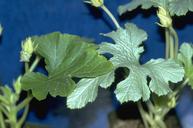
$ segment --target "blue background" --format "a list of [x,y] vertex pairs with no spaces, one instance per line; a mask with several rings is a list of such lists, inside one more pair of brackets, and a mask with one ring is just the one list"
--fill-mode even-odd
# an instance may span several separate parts
[[[59,31],[65,33],[75,34],[94,39],[99,43],[107,39],[99,35],[99,33],[106,33],[111,31],[115,28],[107,16],[101,11],[84,4],[82,0],[8,0],[0,0],[0,21],[4,29],[3,35],[1,39],[0,48],[0,79],[2,83],[11,85],[14,79],[22,72],[23,64],[19,62],[19,54],[21,47],[21,41],[25,39],[27,36],[38,35],[49,33],[55,31]],[[82,128],[107,128],[107,119],[106,115],[115,108],[114,101],[110,100],[112,99],[110,91],[99,90],[100,95],[95,103],[88,105],[85,109],[72,111],[65,109],[65,100],[61,99],[51,99],[38,103],[33,102],[34,106],[41,106],[44,116],[38,117],[36,113],[38,107],[31,109],[36,112],[31,112],[29,115],[28,121],[35,122],[39,122],[50,125],[51,127],[62,128],[70,128],[68,127],[76,128],[79,126]],[[147,31],[149,37],[145,44],[146,51],[142,57],[142,62],[145,62],[151,58],[155,58],[164,57],[164,43],[163,36],[161,32],[162,30],[154,23],[159,21],[154,15],[156,11],[154,9],[143,12],[139,9],[129,13],[121,17],[118,16],[117,9],[118,5],[129,2],[129,0],[104,0],[107,6],[117,18],[122,25],[126,22],[133,22],[143,29]],[[185,41],[189,42],[193,41],[192,31],[193,29],[193,15],[189,13],[187,17],[177,18],[177,22],[174,23],[180,38],[180,43]],[[178,106],[178,113],[182,119],[185,128],[191,128],[192,124],[189,127],[186,122],[192,119],[193,111],[191,108],[192,104],[192,99],[191,92],[187,88],[186,93]],[[60,108],[62,112],[55,112],[54,109],[57,109]],[[63,101],[59,104],[58,106],[58,101]],[[50,101],[57,100],[51,103]],[[55,113],[61,113],[59,114],[53,114]],[[44,113],[48,112],[48,114]]]

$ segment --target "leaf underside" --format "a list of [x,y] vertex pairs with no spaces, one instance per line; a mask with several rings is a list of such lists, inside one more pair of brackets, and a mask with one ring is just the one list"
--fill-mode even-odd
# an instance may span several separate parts
[[[184,75],[184,71],[182,67],[173,60],[156,59],[156,60],[152,59],[148,62],[142,65],[139,62],[140,55],[143,51],[143,47],[141,46],[142,42],[146,40],[147,36],[146,32],[138,28],[133,24],[126,24],[124,29],[121,28],[116,31],[109,33],[104,35],[111,38],[114,40],[115,44],[106,43],[102,43],[100,47],[100,53],[109,53],[113,55],[113,56],[110,60],[116,68],[123,67],[127,68],[131,71],[126,79],[118,83],[115,93],[117,98],[121,103],[129,101],[137,101],[142,98],[144,101],[148,100],[150,96],[150,92],[153,92],[159,96],[165,95],[172,90],[169,87],[169,81],[175,83],[181,81]],[[149,83],[147,80],[148,76],[150,79]]]
[[36,54],[44,58],[46,65],[46,69],[48,73],[48,76],[43,75],[45,74],[31,72],[26,74],[21,80],[22,84],[22,88],[25,90],[32,90],[33,96],[39,100],[42,100],[46,98],[48,94],[54,97],[59,96],[63,96],[61,97],[67,96],[73,91],[76,85],[72,78],[88,78],[97,77],[107,73],[112,70],[112,66],[111,62],[107,61],[107,59],[99,54],[96,50],[97,47],[93,44],[89,42],[84,39],[74,35],[63,34],[57,32],[38,37],[33,37],[34,45],[37,46]]
[[159,6],[163,7],[167,10],[169,11],[172,16],[176,15],[178,16],[187,15],[185,14],[189,11],[193,11],[193,0],[132,0],[131,2],[125,5],[123,5],[119,6],[118,11],[121,14],[125,13],[125,12],[134,10],[135,9],[140,6],[141,6],[142,9],[148,9],[152,7],[159,7]]

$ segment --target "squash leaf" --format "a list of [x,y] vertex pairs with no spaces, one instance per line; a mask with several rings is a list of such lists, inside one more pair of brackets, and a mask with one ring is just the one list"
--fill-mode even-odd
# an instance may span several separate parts
[[193,53],[193,48],[191,44],[187,43],[183,43],[180,48],[180,53],[178,55],[178,59],[180,63],[184,66],[185,72],[185,77],[189,79],[189,86],[190,84],[193,89],[193,65],[192,61]]
[[110,86],[114,80],[114,72],[111,72],[102,76],[100,76],[96,78],[85,79],[81,79],[77,84],[77,86],[75,90],[67,97],[67,106],[72,109],[76,109],[77,108],[79,109],[85,106],[87,103],[92,102],[96,99],[98,91],[98,87],[100,86],[104,88],[106,88]]
[[32,90],[33,96],[40,100],[45,99],[48,93],[53,97],[60,96],[68,96],[72,92],[75,87],[75,83],[72,79],[73,77],[78,78],[88,78],[97,77],[106,74],[112,70],[112,64],[104,57],[99,54],[96,49],[97,48],[94,44],[90,43],[84,39],[74,35],[65,34],[61,34],[57,32],[38,37],[32,37],[34,42],[35,46],[37,46],[36,50],[36,54],[44,58],[46,65],[46,69],[48,72],[48,76],[38,73],[26,73],[21,80],[23,90]]
[[135,9],[140,6],[141,6],[142,9],[148,9],[152,7],[156,7],[160,6],[164,8],[169,11],[172,16],[176,15],[178,16],[187,15],[185,14],[189,11],[193,11],[193,0],[132,0],[131,2],[125,5],[121,5],[118,9],[119,13],[122,14],[128,11],[131,11]]
[[[173,60],[169,60],[159,59],[155,60],[153,59],[145,64],[141,65],[139,62],[140,55],[144,50],[142,46],[141,47],[142,42],[146,40],[147,36],[146,32],[140,29],[134,24],[126,24],[125,29],[121,28],[116,31],[109,33],[104,35],[111,38],[115,41],[115,44],[103,43],[100,48],[100,53],[109,53],[113,55],[113,56],[110,60],[116,68],[122,67],[129,68],[130,72],[127,78],[119,83],[118,83],[117,87],[115,91],[117,99],[122,103],[129,101],[137,101],[142,98],[144,101],[148,100],[150,96],[150,92],[153,92],[159,96],[168,94],[171,90],[169,87],[169,81],[175,83],[179,82],[183,79],[184,73],[183,67],[182,67]],[[147,81],[148,76],[150,79],[150,81]]]

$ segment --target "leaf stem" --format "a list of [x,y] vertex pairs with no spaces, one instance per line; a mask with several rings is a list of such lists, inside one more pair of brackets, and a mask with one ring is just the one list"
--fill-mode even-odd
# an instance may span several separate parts
[[18,105],[17,106],[17,111],[19,111],[25,107],[25,106],[29,104],[33,97],[33,96],[28,94],[28,95],[23,101],[23,102]]
[[168,57],[173,59],[175,56],[175,52],[174,48],[175,50],[174,45],[174,40],[172,34],[171,36],[171,31],[169,31],[169,38],[170,42],[169,40],[170,47],[169,45],[170,51],[169,49],[170,52],[170,56]]
[[29,72],[31,72],[35,69],[39,62],[41,58],[42,57],[36,56],[35,60],[31,66],[29,70]]
[[119,23],[118,22],[111,12],[109,10],[105,5],[102,5],[101,7],[111,19],[115,25],[118,30],[120,27]]
[[29,69],[29,63],[27,62],[25,62],[25,71],[26,73]]
[[24,110],[23,114],[18,123],[18,126],[19,128],[22,127],[23,124],[27,117],[27,115],[29,111],[29,105],[28,103]]
[[175,58],[177,56],[179,44],[179,41],[177,33],[172,26],[170,27],[169,28],[169,29],[174,39],[175,46],[174,51]]
[[179,92],[189,81],[188,77],[187,79],[185,79],[183,83],[175,89],[171,95],[172,96],[176,96]]
[[169,32],[167,28],[165,28],[165,37],[166,41],[165,52],[165,58],[168,59],[169,57],[170,49],[170,45]]

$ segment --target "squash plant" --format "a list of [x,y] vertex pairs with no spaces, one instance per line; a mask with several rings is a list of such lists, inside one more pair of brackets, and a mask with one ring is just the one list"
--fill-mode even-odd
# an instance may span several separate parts
[[[192,71],[193,73],[192,63],[193,49],[191,44],[187,43],[183,43],[179,49],[178,42],[178,36],[172,25],[172,17],[184,15],[189,11],[193,11],[193,0],[133,0],[128,4],[119,7],[119,13],[122,14],[127,11],[131,11],[140,6],[144,9],[148,9],[152,7],[158,8],[157,15],[160,20],[157,24],[165,30],[166,54],[166,58],[152,59],[144,64],[140,63],[139,59],[144,50],[143,46],[143,42],[147,40],[147,33],[143,30],[132,23],[126,23],[124,27],[120,26],[116,19],[104,4],[104,0],[91,0],[86,2],[97,8],[101,8],[109,17],[115,25],[116,30],[101,35],[112,39],[113,43],[103,42],[99,45],[95,45],[92,41],[78,36],[56,32],[40,36],[33,36],[26,39],[22,44],[22,50],[20,55],[21,59],[25,66],[25,73],[20,76],[13,84],[13,88],[3,85],[0,89],[0,127],[4,128],[8,127],[13,128],[21,128],[26,118],[29,108],[29,104],[32,99],[42,100],[46,99],[47,95],[65,97],[67,97],[67,106],[71,109],[79,109],[85,107],[88,103],[92,102],[96,99],[99,87],[106,88],[110,87],[114,81],[116,68],[124,68],[125,78],[117,84],[115,91],[116,98],[121,104],[130,101],[136,102],[146,128],[167,128],[164,120],[168,112],[175,107],[180,93],[184,86],[188,84],[193,86]],[[35,70],[41,60],[45,62],[46,75]],[[20,95],[22,90],[27,92],[26,98],[21,99]],[[112,56],[108,61],[103,55],[106,53],[111,54]]]

